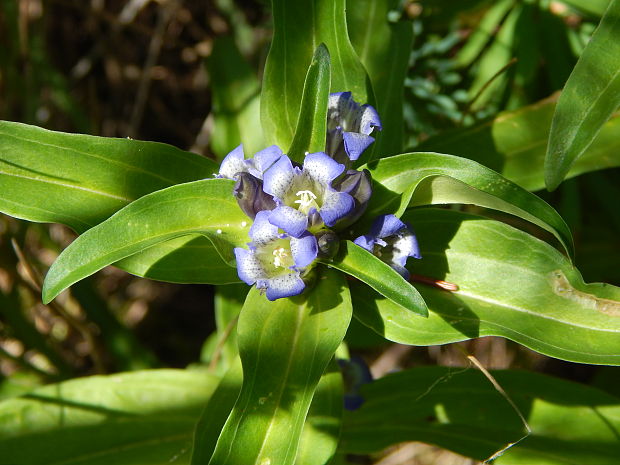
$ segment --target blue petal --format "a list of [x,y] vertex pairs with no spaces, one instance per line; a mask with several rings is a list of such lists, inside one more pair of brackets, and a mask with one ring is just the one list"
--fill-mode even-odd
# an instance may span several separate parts
[[283,154],[282,150],[275,144],[256,153],[253,158],[249,172],[260,179],[262,179],[264,174]]
[[288,206],[282,205],[269,212],[269,222],[274,225],[280,228],[289,235],[296,238],[300,238],[304,233],[308,226],[308,216],[298,210]]
[[243,146],[244,145],[240,144],[225,157],[221,163],[218,177],[233,179],[235,174],[239,172],[247,172],[248,170],[247,164],[245,162],[244,155]]
[[278,227],[269,222],[269,218],[271,211],[259,211],[256,215],[255,219],[250,229],[249,234],[254,244],[258,246],[262,246],[280,237],[278,231]]
[[265,271],[257,257],[249,250],[241,248],[234,248],[234,252],[237,264],[238,277],[247,284],[252,285],[258,280],[265,277]]
[[354,161],[358,159],[361,154],[373,143],[375,139],[368,135],[360,133],[352,132],[344,132],[343,137],[345,150],[350,159]]
[[377,112],[371,105],[366,104],[361,107],[360,111],[359,120],[359,128],[358,132],[368,135],[375,129],[382,130],[381,122],[379,116]]
[[344,217],[354,209],[355,203],[353,197],[346,193],[333,190],[327,190],[324,195],[323,204],[319,212],[322,219],[326,226],[331,227],[340,219]]
[[303,171],[316,181],[324,185],[329,186],[333,180],[339,176],[344,171],[345,166],[337,162],[327,154],[322,152],[307,154],[303,164]]
[[359,246],[372,253],[374,249],[375,241],[374,237],[373,237],[369,235],[362,235],[364,236],[360,236],[354,240],[354,243]]
[[386,215],[382,215],[376,218],[371,228],[370,235],[375,236],[373,237],[383,238],[397,234],[400,231],[407,228],[406,224],[392,214],[388,214]]
[[263,191],[278,198],[282,199],[292,185],[297,169],[296,171],[287,155],[283,155],[264,173],[263,180]]
[[304,281],[300,278],[298,273],[292,273],[288,274],[285,274],[269,279],[266,295],[267,299],[271,301],[281,298],[294,296],[303,292],[305,285]]
[[416,236],[412,232],[408,230],[407,233],[400,235],[390,242],[393,248],[393,261],[404,267],[408,257],[413,257],[417,259],[421,258],[418,244]]
[[290,245],[291,251],[296,267],[303,268],[311,264],[316,259],[318,252],[318,246],[316,237],[308,232],[306,232],[299,238],[291,238]]

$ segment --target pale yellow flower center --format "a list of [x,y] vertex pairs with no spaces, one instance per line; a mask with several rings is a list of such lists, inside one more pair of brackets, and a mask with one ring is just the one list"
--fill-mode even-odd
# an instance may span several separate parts
[[275,249],[272,253],[274,257],[274,258],[273,262],[275,267],[280,267],[285,268],[287,264],[284,264],[288,261],[289,255],[289,251],[282,247]]
[[312,191],[308,190],[301,190],[296,193],[296,196],[299,197],[299,200],[295,200],[294,203],[299,204],[299,210],[305,213],[309,211],[310,207],[317,207],[316,202],[317,197]]

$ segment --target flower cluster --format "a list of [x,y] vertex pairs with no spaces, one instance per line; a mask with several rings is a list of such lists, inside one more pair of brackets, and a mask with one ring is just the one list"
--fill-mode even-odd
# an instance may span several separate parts
[[[266,297],[270,300],[297,295],[304,290],[314,263],[317,257],[331,257],[336,251],[340,232],[353,223],[364,213],[372,192],[371,180],[368,172],[352,169],[352,164],[375,141],[371,135],[375,129],[382,130],[377,112],[370,105],[360,105],[353,100],[350,92],[330,94],[328,105],[328,119],[325,152],[308,153],[301,165],[293,161],[276,146],[265,148],[247,160],[241,145],[228,154],[222,162],[217,177],[232,179],[236,181],[233,193],[244,213],[254,220],[249,232],[251,240],[246,248],[234,248],[239,279],[266,292]],[[388,263],[404,276],[408,273],[404,266],[408,256],[419,257],[415,236],[405,224],[391,214],[378,219],[368,235],[357,238],[355,242]]]

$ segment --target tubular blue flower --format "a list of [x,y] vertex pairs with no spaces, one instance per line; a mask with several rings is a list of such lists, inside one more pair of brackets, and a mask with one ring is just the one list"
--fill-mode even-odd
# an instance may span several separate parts
[[372,193],[372,186],[370,174],[367,170],[361,171],[350,169],[333,184],[334,189],[340,192],[344,192],[352,196],[355,202],[355,206],[349,214],[339,222],[339,227],[343,228],[353,223],[359,219],[366,209]]
[[315,232],[324,224],[329,227],[333,227],[337,221],[349,214],[355,208],[355,200],[351,195],[345,192],[340,192],[331,187],[332,182],[344,172],[344,165],[338,163],[323,152],[318,152],[306,155],[302,168],[293,165],[290,159],[285,155],[281,157],[265,172],[263,190],[273,196],[277,206],[270,214],[269,221],[283,230],[289,235],[298,238],[308,230]]
[[372,375],[368,366],[363,359],[357,356],[352,356],[350,360],[340,359],[337,360],[340,366],[342,372],[345,390],[344,395],[344,405],[345,409],[353,411],[359,409],[365,401],[360,393],[360,389],[363,385],[371,383],[373,379]]
[[272,197],[263,191],[263,174],[270,167],[282,156],[282,151],[275,145],[271,146],[256,153],[253,158],[245,159],[243,146],[239,145],[225,157],[221,164],[217,177],[237,180],[233,192],[242,211],[253,219],[260,210],[272,210],[276,205]]
[[249,173],[255,177],[262,180],[264,172],[276,162],[282,155],[282,151],[278,146],[273,145],[262,150],[256,153],[253,157],[246,160],[242,143],[228,154],[222,161],[218,175],[215,176],[221,178],[236,179],[237,173]]
[[291,237],[279,232],[278,228],[269,222],[270,211],[259,211],[249,232],[252,239],[248,249],[240,248],[234,248],[239,278],[249,285],[256,284],[258,289],[266,291],[266,297],[272,301],[280,298],[294,296],[300,294],[305,288],[304,278],[318,254],[317,240],[313,235],[307,232],[298,238]]
[[375,140],[370,134],[376,129],[381,131],[382,127],[379,116],[375,109],[367,104],[361,105],[353,100],[351,92],[340,92],[330,94],[328,102],[327,138],[326,143],[326,152],[339,162],[349,165],[351,161],[355,161]]
[[415,235],[408,225],[404,223],[394,215],[390,214],[380,216],[374,221],[369,234],[361,236],[355,239],[354,243],[372,253],[390,266],[402,275],[405,279],[409,279],[409,273],[405,266],[408,257],[421,258],[417,240]]

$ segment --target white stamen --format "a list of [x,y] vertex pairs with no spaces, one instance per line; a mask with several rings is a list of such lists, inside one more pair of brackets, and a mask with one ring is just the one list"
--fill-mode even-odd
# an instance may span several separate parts
[[309,208],[312,204],[318,197],[311,191],[307,190],[297,191],[296,196],[300,197],[300,199],[293,202],[300,205],[299,209],[304,209]]
[[272,251],[272,253],[274,257],[274,261],[273,262],[275,267],[286,267],[286,265],[284,265],[284,261],[288,258],[289,254],[287,250],[281,247],[276,249]]

